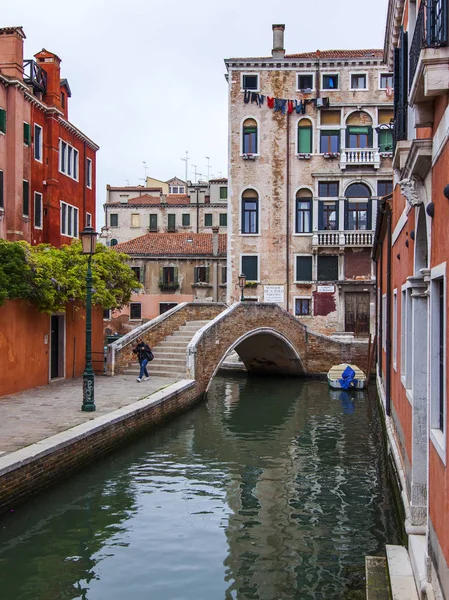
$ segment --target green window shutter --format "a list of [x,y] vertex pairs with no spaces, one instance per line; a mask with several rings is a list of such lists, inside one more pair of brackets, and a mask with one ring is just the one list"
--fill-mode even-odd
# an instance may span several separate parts
[[174,275],[174,282],[177,283],[178,283],[178,267],[174,267],[173,271]]
[[227,199],[227,187],[220,187],[220,199]]
[[24,125],[24,144],[28,146],[32,145],[31,144],[31,127],[29,123],[24,122],[23,127]]
[[209,280],[210,274],[210,268],[208,265],[205,269],[206,273],[205,280],[208,284],[210,280],[210,278]]
[[0,132],[5,133],[6,133],[6,110],[0,108]]
[[379,144],[379,148],[380,152],[393,152],[393,138],[391,130],[380,130],[378,138]]
[[206,214],[205,213],[204,222],[205,227],[211,227],[212,225],[212,214],[208,214],[210,213]]
[[176,215],[174,214],[168,214],[168,231],[174,231],[176,227]]
[[164,283],[165,282],[164,273],[164,267],[161,267],[160,270],[159,279],[160,283]]
[[242,256],[242,271],[246,276],[246,281],[258,281],[258,256]]
[[227,226],[227,213],[220,213],[219,218],[219,225],[225,227]]
[[4,178],[3,171],[0,171],[0,208],[3,208],[4,206]]
[[296,281],[312,281],[312,256],[298,256],[297,258]]
[[140,278],[140,283],[143,284],[144,282],[144,267],[143,264],[140,268],[140,276],[139,280]]
[[149,227],[150,231],[157,231],[157,214],[150,214],[149,223]]
[[25,216],[29,216],[29,182],[24,180],[23,181],[23,215]]
[[194,283],[198,283],[199,279],[199,276],[198,267],[194,267]]
[[190,214],[182,214],[182,225],[185,226],[190,226]]
[[312,153],[312,127],[298,127],[298,153]]

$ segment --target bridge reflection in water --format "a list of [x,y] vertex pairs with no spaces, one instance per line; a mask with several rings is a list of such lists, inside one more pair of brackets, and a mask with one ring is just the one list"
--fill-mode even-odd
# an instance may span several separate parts
[[388,478],[380,423],[374,398],[363,394],[354,399],[330,395],[324,382],[307,380],[217,377],[209,389],[207,402],[104,460],[1,520],[0,532],[0,574],[3,598],[10,600],[82,599],[135,600],[205,599],[338,599],[363,598],[364,555],[382,553],[384,544],[400,541],[400,527]]

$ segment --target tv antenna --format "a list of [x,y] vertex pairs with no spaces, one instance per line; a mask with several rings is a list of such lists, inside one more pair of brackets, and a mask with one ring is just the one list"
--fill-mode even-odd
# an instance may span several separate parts
[[185,162],[185,182],[187,185],[188,173],[188,161],[189,163],[188,151],[186,151],[186,155],[185,157],[181,157],[181,160]]

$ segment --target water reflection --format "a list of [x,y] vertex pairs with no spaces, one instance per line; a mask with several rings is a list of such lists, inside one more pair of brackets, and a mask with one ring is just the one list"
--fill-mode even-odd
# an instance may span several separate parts
[[[397,543],[400,534],[387,477],[381,441],[381,431],[374,400],[363,393],[343,397],[330,394],[323,382],[288,379],[244,379],[228,377],[214,380],[206,403],[102,461],[57,488],[3,518],[0,524],[0,574],[3,598],[10,600],[106,599],[231,599],[337,599],[362,597],[364,554],[381,552],[385,543]],[[362,595],[349,597],[358,587]]]

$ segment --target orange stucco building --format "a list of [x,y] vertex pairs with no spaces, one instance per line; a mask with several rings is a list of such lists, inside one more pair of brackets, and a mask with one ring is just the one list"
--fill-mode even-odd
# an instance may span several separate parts
[[380,202],[373,256],[377,265],[378,385],[386,415],[387,429],[401,487],[406,518],[405,525],[408,536],[408,546],[419,598],[449,598],[449,481],[448,458],[448,308],[447,265],[449,258],[448,232],[449,211],[449,0],[416,1],[408,0],[389,0],[384,59],[394,68],[395,100],[394,131],[395,144],[393,164],[394,172],[393,193]]

